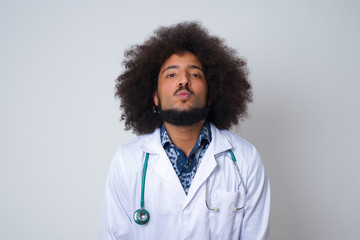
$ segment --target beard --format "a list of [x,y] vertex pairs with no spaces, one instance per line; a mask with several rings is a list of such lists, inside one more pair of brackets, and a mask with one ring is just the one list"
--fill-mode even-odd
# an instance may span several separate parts
[[202,120],[206,118],[208,114],[210,108],[207,104],[205,107],[201,108],[192,108],[188,110],[179,110],[173,109],[163,110],[161,109],[161,105],[159,102],[159,108],[160,108],[159,112],[161,119],[165,122],[172,124],[176,126],[189,126]]

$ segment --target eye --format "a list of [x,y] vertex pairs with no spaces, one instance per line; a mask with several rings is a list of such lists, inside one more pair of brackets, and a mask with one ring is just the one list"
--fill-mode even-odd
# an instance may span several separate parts
[[175,76],[176,75],[172,73],[172,74],[167,75],[167,78],[171,78]]
[[201,75],[196,73],[192,73],[194,74],[191,74],[191,76],[197,78],[201,78]]

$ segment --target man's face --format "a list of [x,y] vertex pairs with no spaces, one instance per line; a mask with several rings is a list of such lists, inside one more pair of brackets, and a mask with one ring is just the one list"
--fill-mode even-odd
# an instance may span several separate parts
[[161,68],[158,77],[158,88],[154,95],[154,102],[157,107],[161,102],[161,109],[164,110],[189,111],[195,108],[204,108],[207,104],[207,95],[208,89],[206,80],[202,69],[202,65],[195,55],[189,52],[183,52],[183,53],[171,55],[164,63]]

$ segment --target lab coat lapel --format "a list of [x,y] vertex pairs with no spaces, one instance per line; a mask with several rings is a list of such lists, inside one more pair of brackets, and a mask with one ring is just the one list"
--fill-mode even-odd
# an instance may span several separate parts
[[188,203],[189,203],[196,193],[200,187],[207,179],[210,175],[217,165],[215,158],[212,152],[213,149],[210,149],[210,145],[207,150],[202,159],[202,160],[194,177],[191,184],[184,207],[185,208]]
[[[160,132],[158,128],[154,133],[150,134],[148,138],[144,141],[141,148],[145,152],[151,153],[150,154],[148,166],[149,168],[153,168],[156,173],[166,182],[167,182],[171,189],[176,192],[179,197],[185,197],[186,195],[183,189],[178,177],[175,172],[167,155],[161,144],[160,139]],[[151,155],[157,155],[152,157]],[[155,161],[151,161],[152,158]]]
[[212,124],[210,124],[211,128],[212,136],[212,140],[202,159],[202,160],[192,182],[184,207],[189,203],[199,189],[205,182],[211,174],[216,167],[217,166],[216,155],[229,149],[231,149],[231,145],[227,138]]
[[180,181],[173,168],[164,150],[164,153],[160,153],[159,159],[155,165],[153,167],[156,172],[162,177],[164,181],[168,183],[171,189],[175,191],[179,196],[185,197],[186,195],[180,182]]

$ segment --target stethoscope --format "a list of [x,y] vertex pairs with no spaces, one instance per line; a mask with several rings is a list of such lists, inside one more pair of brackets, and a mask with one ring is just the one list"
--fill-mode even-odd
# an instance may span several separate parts
[[[141,188],[141,194],[140,207],[139,209],[135,211],[133,216],[134,220],[137,224],[142,225],[146,224],[149,220],[150,219],[150,215],[148,211],[144,208],[144,199],[145,183],[147,167],[149,157],[149,153],[146,153],[143,169]],[[236,171],[238,173],[241,183],[242,188],[243,186],[245,198],[244,203],[241,207],[232,206],[231,210],[233,212],[244,208],[246,201],[246,191],[244,183],[235,157],[231,149],[227,150],[230,154],[234,165],[235,165]],[[208,205],[207,196],[205,198],[205,202],[206,206],[208,209],[216,212],[220,210],[216,207],[211,207]],[[205,191],[207,192],[207,183]]]

